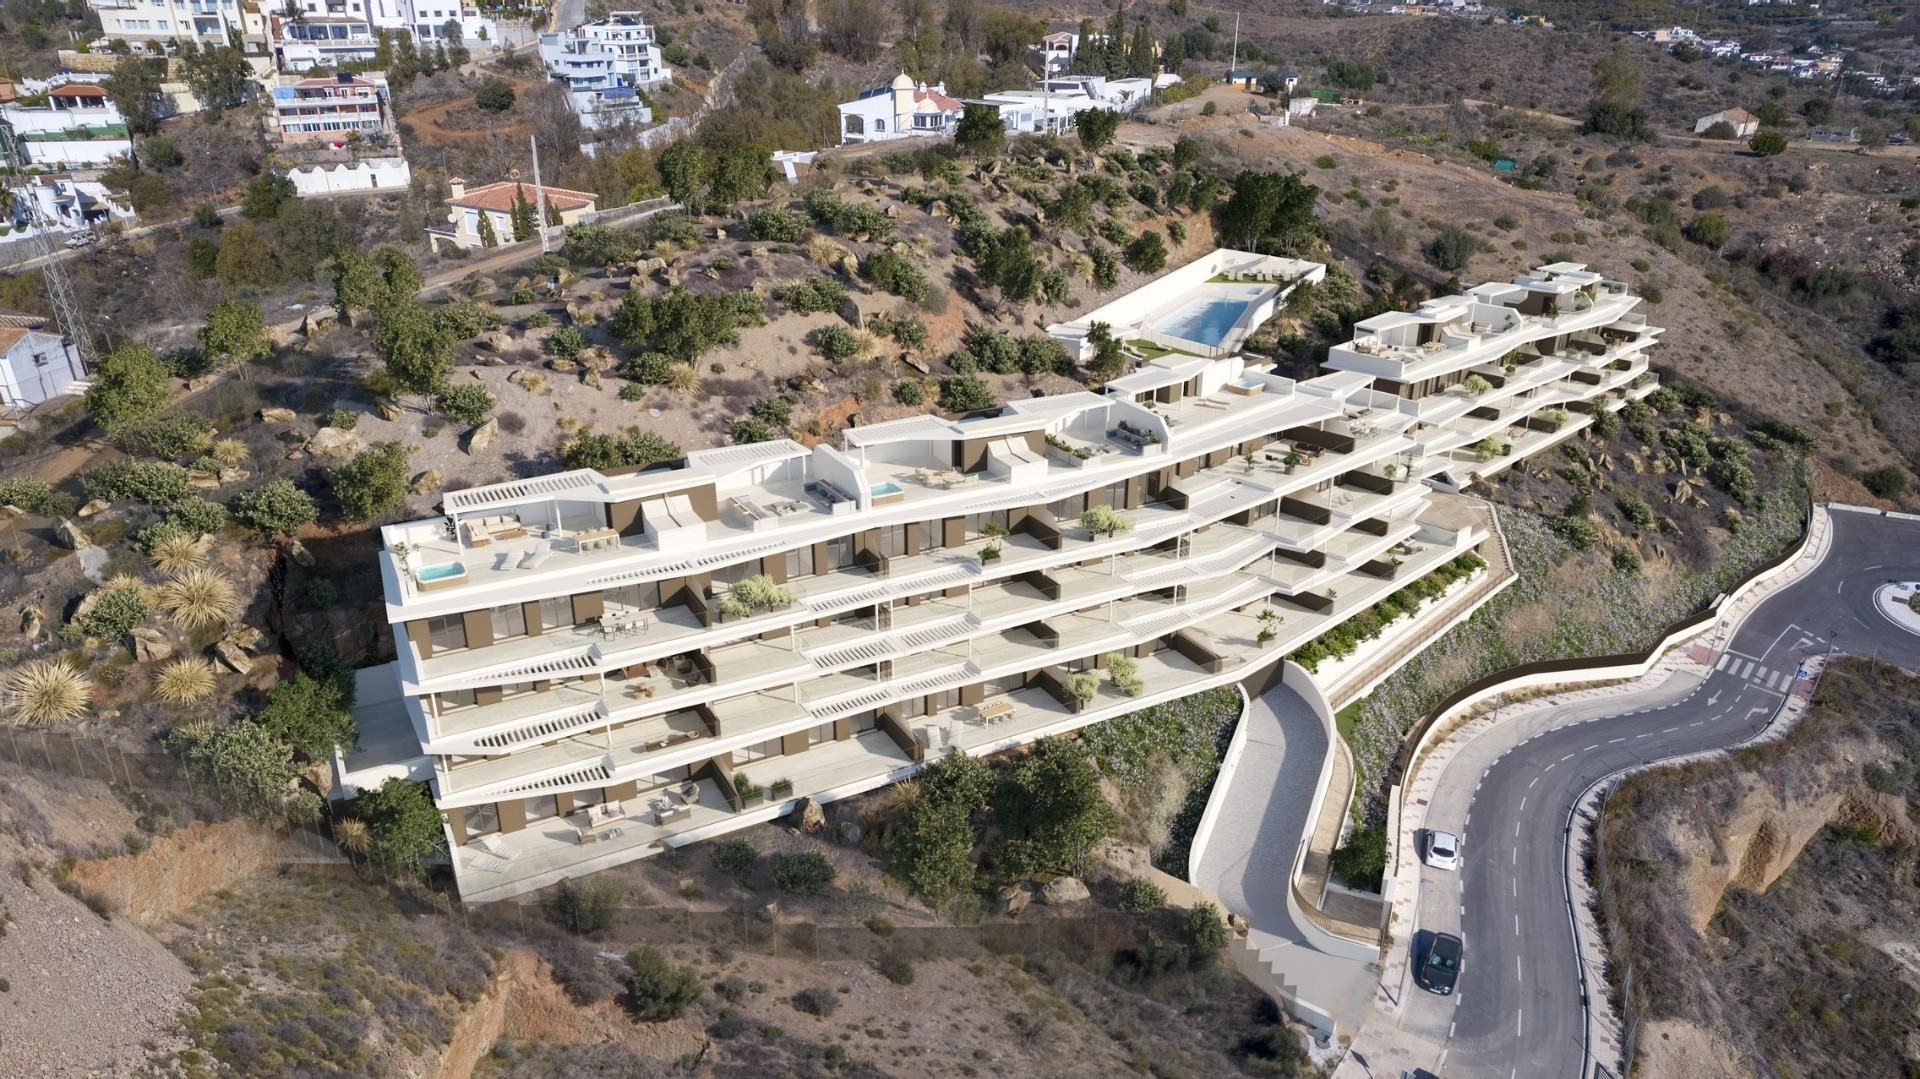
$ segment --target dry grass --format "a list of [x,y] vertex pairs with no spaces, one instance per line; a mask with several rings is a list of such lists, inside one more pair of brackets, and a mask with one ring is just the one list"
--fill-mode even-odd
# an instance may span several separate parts
[[182,573],[205,562],[206,554],[197,538],[185,535],[171,535],[157,541],[148,556],[151,564],[159,570],[172,574]]
[[192,657],[173,661],[160,669],[153,678],[152,697],[161,702],[175,704],[193,703],[207,699],[213,692],[216,682],[216,673],[212,664],[204,658]]
[[250,450],[246,442],[236,438],[222,438],[216,440],[211,447],[210,455],[222,463],[231,466],[249,458]]
[[44,726],[70,721],[83,715],[93,699],[93,685],[85,676],[57,658],[29,663],[14,670],[0,687],[0,706],[15,723]]
[[241,608],[234,582],[223,573],[207,567],[195,567],[175,574],[172,579],[158,588],[158,606],[177,622],[190,629],[204,628],[233,620]]

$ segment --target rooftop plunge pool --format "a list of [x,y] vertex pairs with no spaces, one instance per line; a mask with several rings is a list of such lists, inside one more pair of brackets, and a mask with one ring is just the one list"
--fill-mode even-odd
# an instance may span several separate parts
[[1202,297],[1191,301],[1159,320],[1154,327],[1159,333],[1218,349],[1251,305],[1251,301],[1224,298]]

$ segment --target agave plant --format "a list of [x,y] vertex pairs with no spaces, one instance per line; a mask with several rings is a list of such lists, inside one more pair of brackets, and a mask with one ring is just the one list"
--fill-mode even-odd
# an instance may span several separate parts
[[371,847],[371,834],[365,822],[355,818],[344,818],[336,821],[333,826],[333,834],[336,844],[343,850],[351,854],[365,855]]
[[190,629],[197,629],[231,621],[239,613],[240,605],[233,581],[217,570],[202,566],[182,570],[157,589],[159,607],[180,624]]
[[231,466],[250,458],[250,449],[245,441],[235,438],[222,438],[215,441],[211,448],[210,455],[223,464]]
[[84,713],[92,701],[93,685],[84,675],[59,660],[43,660],[23,665],[11,672],[0,686],[0,708],[17,723],[47,725],[69,721]]
[[200,565],[205,561],[206,554],[197,537],[182,533],[167,535],[154,542],[148,556],[152,565],[163,572],[178,574]]
[[154,676],[152,687],[152,697],[162,702],[180,704],[202,701],[211,696],[215,685],[216,672],[212,664],[204,658],[190,657],[177,660],[159,669]]

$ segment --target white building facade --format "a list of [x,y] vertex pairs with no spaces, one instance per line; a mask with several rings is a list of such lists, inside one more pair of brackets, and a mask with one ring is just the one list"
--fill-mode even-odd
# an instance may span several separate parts
[[28,164],[45,166],[104,166],[132,155],[132,141],[123,117],[98,84],[76,81],[61,81],[50,86],[31,103],[15,102],[0,106],[0,117],[13,130]]
[[78,351],[60,336],[45,329],[45,320],[29,316],[0,314],[0,408],[13,409],[28,408],[83,389],[85,373]]
[[647,89],[670,81],[672,72],[664,63],[656,41],[653,29],[637,11],[614,11],[604,18],[562,32],[541,34],[538,39],[539,56],[552,78],[564,81],[574,91],[597,91],[619,88]]
[[[444,818],[456,881],[466,902],[493,901],[774,818],[808,797],[827,802],[894,782],[947,753],[988,754],[1251,676],[1416,579],[1462,561],[1490,533],[1429,512],[1430,478],[1467,468],[1454,458],[1485,427],[1514,433],[1506,454],[1517,460],[1653,387],[1642,352],[1654,335],[1622,288],[1576,267],[1555,266],[1362,326],[1320,377],[1295,381],[1237,353],[1237,343],[1320,265],[1221,250],[1123,300],[1132,370],[1097,391],[1021,400],[958,418],[924,415],[849,429],[837,446],[780,441],[702,450],[657,466],[578,470],[447,493],[441,517],[384,527],[380,559],[397,662],[361,673],[361,745],[334,762],[343,789],[364,789],[396,776],[428,781]],[[1095,313],[1051,332],[1083,349]],[[1471,394],[1461,380],[1493,364],[1501,384]],[[1090,533],[1081,514],[1103,507],[1124,524]]]
[[965,103],[947,95],[944,84],[917,83],[902,71],[889,86],[870,88],[852,101],[839,105],[841,144],[894,140],[900,138],[950,136],[964,112]]

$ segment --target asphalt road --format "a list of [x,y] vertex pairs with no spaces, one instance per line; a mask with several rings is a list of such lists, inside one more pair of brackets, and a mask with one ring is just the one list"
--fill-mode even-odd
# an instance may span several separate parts
[[1590,719],[1534,736],[1481,767],[1448,768],[1429,810],[1426,826],[1462,834],[1462,865],[1458,874],[1423,869],[1414,961],[1417,965],[1432,931],[1456,932],[1466,943],[1459,990],[1451,997],[1437,997],[1411,985],[1403,1026],[1445,1046],[1444,1075],[1580,1079],[1586,1075],[1582,989],[1562,873],[1566,824],[1573,804],[1591,783],[1625,767],[1730,746],[1763,729],[1794,687],[1800,662],[1829,652],[1874,657],[1920,671],[1920,637],[1898,627],[1875,609],[1874,591],[1891,579],[1920,580],[1920,522],[1834,510],[1832,546],[1816,569],[1771,596],[1749,614],[1731,641],[1700,641],[1715,652],[1715,666],[1705,678],[1677,677],[1658,687],[1589,704]]

